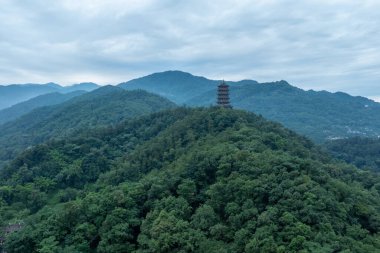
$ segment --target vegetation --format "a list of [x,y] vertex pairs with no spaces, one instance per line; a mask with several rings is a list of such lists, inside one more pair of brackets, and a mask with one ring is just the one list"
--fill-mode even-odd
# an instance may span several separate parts
[[[353,97],[347,94],[340,92],[336,93],[309,91],[305,91],[292,86],[283,80],[279,82],[260,84],[253,84],[231,87],[231,100],[234,107],[254,112],[263,115],[265,118],[279,122],[291,129],[312,139],[317,142],[322,143],[329,139],[357,136],[376,136],[380,135],[380,120],[377,116],[380,112],[380,104],[363,97]],[[208,104],[213,103],[212,96],[213,92],[210,92],[192,100],[189,104]]]
[[380,172],[380,138],[372,138],[354,137],[352,138],[342,139],[330,141],[325,144],[326,148],[336,157],[349,163],[351,163],[360,168],[366,169],[370,169],[377,172]]
[[39,107],[54,105],[62,103],[67,101],[77,96],[81,95],[85,93],[85,91],[75,91],[64,94],[57,92],[50,93],[38,96],[29,100],[17,104],[5,109],[0,110],[0,125],[5,123],[16,119],[25,114],[26,114]]
[[34,110],[13,121],[4,124],[0,126],[0,161],[6,161],[12,159],[21,151],[29,147],[43,142],[52,138],[61,138],[66,137],[81,131],[97,127],[115,124],[129,118],[146,114],[175,106],[172,102],[156,95],[150,94],[144,91],[126,91],[117,87],[107,86],[74,98],[64,103],[58,105],[43,107]]
[[[265,118],[279,122],[287,127],[320,143],[330,139],[357,136],[376,137],[380,135],[380,118],[376,115],[380,115],[380,104],[363,97],[354,97],[341,92],[333,93],[322,91],[306,91],[290,85],[285,81],[262,83],[250,80],[244,80],[239,82],[227,82],[231,87],[231,100],[234,108],[244,109],[264,116]],[[192,106],[207,106],[215,104],[216,98],[216,87],[220,82],[190,75],[190,74],[177,71],[158,73],[119,85],[127,89],[139,88],[162,95],[180,104],[186,104]]]
[[157,73],[123,83],[119,84],[119,87],[130,90],[138,89],[142,89],[158,94],[167,98],[179,104],[182,104],[190,98],[211,90],[215,88],[219,83],[218,81],[210,80],[203,77],[194,76],[188,73],[183,72],[179,71],[168,71],[161,73]]
[[250,113],[220,108],[200,109],[178,108],[127,121],[115,127],[83,133],[77,137],[46,143],[26,151],[0,172],[0,220],[3,225],[21,220],[24,224],[22,229],[9,235],[4,246],[9,253],[48,252],[225,252],[377,252],[380,247],[380,180],[379,176],[333,160],[310,142],[277,124]]

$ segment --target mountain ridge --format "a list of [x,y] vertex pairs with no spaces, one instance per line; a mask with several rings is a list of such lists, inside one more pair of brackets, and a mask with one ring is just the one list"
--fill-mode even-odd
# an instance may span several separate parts
[[12,158],[19,152],[33,145],[38,144],[53,138],[59,138],[66,137],[78,131],[103,126],[115,124],[128,118],[154,112],[166,108],[174,107],[176,105],[168,100],[157,95],[146,92],[141,90],[137,91],[127,91],[121,88],[112,86],[105,86],[88,93],[74,97],[58,105],[39,107],[15,120],[6,123],[0,126],[0,161],[3,162]]
[[20,84],[0,85],[0,109],[3,109],[24,101],[28,100],[37,96],[49,93],[56,92],[66,93],[78,90],[92,91],[93,90],[100,87],[100,86],[94,83],[86,83],[74,84],[70,86],[61,86],[55,83],[37,84],[30,83],[28,84]]
[[[236,108],[251,111],[262,115],[271,120],[277,121],[289,128],[320,143],[330,139],[343,138],[356,136],[375,137],[380,135],[380,120],[377,116],[380,112],[380,104],[367,98],[359,96],[352,96],[347,93],[309,90],[304,90],[293,86],[284,80],[262,83],[252,80],[226,81],[230,86],[230,94],[232,105]],[[220,80],[213,80],[180,71],[165,71],[134,79],[116,86],[128,90],[142,89],[160,95],[181,105],[198,106],[207,106],[214,105],[216,100],[216,90]]]
[[0,110],[0,125],[13,120],[39,107],[48,106],[62,103],[72,98],[86,93],[85,91],[80,90],[74,91],[63,94],[58,92],[48,93],[34,97],[26,101],[19,103],[7,108]]
[[[376,115],[380,114],[380,103],[361,96],[352,96],[343,92],[332,93],[327,91],[304,90],[296,87],[283,80],[274,82],[261,83],[251,80],[244,80],[236,82],[226,81],[230,86],[230,92],[231,102],[234,107],[258,113],[271,120],[278,121],[287,127],[320,143],[328,139],[349,137],[359,135],[368,137],[380,135],[380,121]],[[216,89],[220,81],[194,76],[188,73],[179,71],[168,71],[154,74],[127,82],[118,85],[127,89],[144,89],[170,99],[176,98],[175,102],[192,106],[207,106],[214,105],[216,100]]]
[[[199,89],[205,91],[209,89],[210,82],[216,86],[218,81],[210,80],[204,77],[199,76],[195,76],[189,73],[176,70],[177,71],[167,71],[159,73],[155,73],[139,78],[134,79],[123,83],[118,84],[117,86],[127,89],[144,89],[151,92],[164,96],[177,103],[181,103],[194,89]],[[157,84],[160,84],[160,88],[156,88]],[[183,83],[186,85],[179,85],[179,83]],[[196,84],[196,87],[191,86]]]

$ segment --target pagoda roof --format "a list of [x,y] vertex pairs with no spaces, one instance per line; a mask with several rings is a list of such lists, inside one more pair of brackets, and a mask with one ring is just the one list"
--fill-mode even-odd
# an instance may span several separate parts
[[223,80],[221,84],[217,86],[220,87],[224,87],[222,86],[228,87],[229,85],[228,86],[224,80]]

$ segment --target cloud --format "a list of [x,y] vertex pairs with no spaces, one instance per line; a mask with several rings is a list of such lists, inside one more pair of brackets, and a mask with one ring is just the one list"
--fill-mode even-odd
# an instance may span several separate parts
[[152,0],[88,0],[78,1],[70,0],[56,1],[28,0],[24,1],[0,0],[2,11],[0,15],[0,69],[1,83],[54,81],[66,84],[84,81],[93,81],[103,83],[118,83],[144,74],[171,69],[179,69],[212,78],[237,79],[249,78],[264,81],[284,79],[295,85],[307,89],[325,89],[333,91],[342,90],[356,95],[373,96],[380,95],[379,85],[380,71],[380,17],[377,12],[380,2],[373,0],[356,1],[352,0],[314,0],[299,2],[284,0],[235,1],[231,0],[216,1]]

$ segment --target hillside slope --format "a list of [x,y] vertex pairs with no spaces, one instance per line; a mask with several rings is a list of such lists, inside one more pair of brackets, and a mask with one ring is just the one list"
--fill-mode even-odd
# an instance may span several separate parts
[[375,171],[380,172],[380,138],[370,138],[354,137],[352,138],[342,139],[329,141],[324,145],[331,154],[337,158],[349,163],[353,164],[359,168],[368,169]]
[[[227,82],[231,87],[230,95],[232,103],[235,108],[243,109],[260,114],[269,119],[280,122],[289,128],[316,141],[321,143],[328,139],[357,136],[376,137],[380,135],[380,104],[363,97],[355,97],[341,92],[333,93],[322,91],[306,91],[295,87],[284,81],[265,83],[260,83],[250,80],[244,80],[239,82]],[[178,71],[169,71],[151,75],[120,84],[121,87],[128,89],[141,88],[161,95],[179,103],[194,106],[208,106],[216,103],[216,88],[220,81],[212,80]]]
[[96,127],[115,124],[125,119],[157,111],[175,106],[173,103],[159,96],[142,91],[126,91],[120,88],[111,86],[106,86],[80,96],[78,96],[64,103],[57,105],[44,107],[36,109],[15,120],[0,126],[0,161],[4,161],[13,158],[16,154],[24,149],[52,138],[60,138],[68,136],[76,132]]
[[26,101],[19,103],[7,108],[0,110],[0,125],[13,120],[39,107],[46,106],[54,105],[62,103],[75,97],[81,95],[85,93],[85,91],[75,91],[64,94],[58,92],[50,93],[38,96]]
[[[193,74],[180,71],[164,71],[166,72],[156,73],[129,81],[118,85],[120,87],[129,90],[141,89],[158,94],[171,100],[179,104],[186,104],[191,99],[207,92],[212,91],[212,99],[215,100],[215,95],[216,87],[220,84],[221,80],[211,80],[204,77],[191,75]],[[243,80],[238,82],[228,82],[229,85],[236,86],[240,86],[250,84],[257,84],[257,82],[253,80]],[[210,103],[199,103],[196,105],[205,105],[214,104],[214,100]]]
[[179,104],[183,103],[190,98],[197,95],[210,90],[218,85],[218,81],[209,80],[203,77],[194,76],[188,73],[183,72],[179,71],[166,71],[168,72],[156,73],[152,74],[144,77],[135,79],[124,83],[119,84],[118,86],[128,90],[142,89],[158,94],[167,98]]
[[179,108],[128,121],[116,127],[83,134],[74,139],[67,139],[38,146],[25,152],[0,172],[1,185],[0,220],[3,225],[19,221],[24,225],[21,230],[6,237],[5,247],[8,252],[108,252],[304,252],[377,252],[380,247],[380,177],[344,164],[336,163],[315,147],[312,143],[277,124],[269,122],[251,113],[216,108],[204,109],[189,109]]
[[35,97],[41,95],[54,92],[66,93],[76,91],[78,90],[91,91],[100,87],[96,84],[92,83],[87,83],[75,84],[71,86],[61,86],[57,84],[53,83],[49,83],[45,84],[20,84],[4,85],[0,85],[0,110],[30,99]]
[[[341,92],[331,93],[324,91],[305,91],[290,85],[285,81],[279,81],[279,82],[234,86],[230,87],[231,101],[234,107],[258,113],[271,120],[277,121],[285,125],[285,126],[318,142],[322,142],[327,139],[357,136],[378,136],[380,133],[380,118],[376,116],[380,114],[380,104],[363,97],[354,97]],[[188,105],[206,105],[214,103],[216,90],[214,90],[187,101]]]

